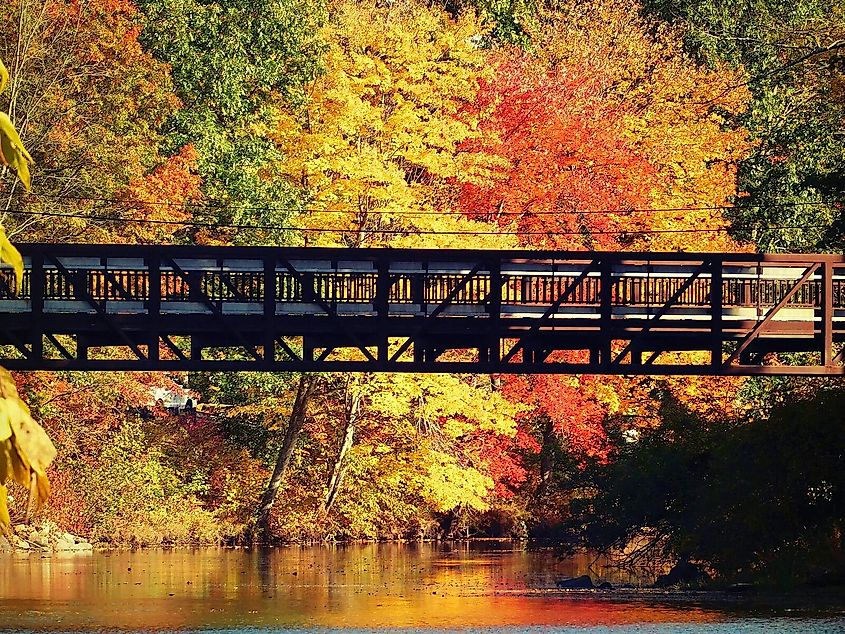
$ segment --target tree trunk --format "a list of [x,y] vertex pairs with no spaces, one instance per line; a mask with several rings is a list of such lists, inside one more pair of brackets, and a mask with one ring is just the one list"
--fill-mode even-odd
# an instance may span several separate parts
[[554,426],[552,422],[548,417],[543,421],[542,442],[540,461],[540,481],[536,493],[538,498],[543,498],[549,491],[550,486],[555,464],[555,441]]
[[345,410],[345,427],[342,442],[329,479],[323,507],[327,514],[335,500],[344,478],[347,466],[345,460],[347,454],[353,445],[356,423],[359,415],[361,395],[357,393],[347,399]]
[[317,377],[313,375],[302,374],[299,379],[297,390],[287,427],[271,478],[261,500],[257,514],[252,537],[256,541],[267,541],[270,513],[277,497],[282,480],[291,460],[295,446],[305,422],[309,401],[317,384]]

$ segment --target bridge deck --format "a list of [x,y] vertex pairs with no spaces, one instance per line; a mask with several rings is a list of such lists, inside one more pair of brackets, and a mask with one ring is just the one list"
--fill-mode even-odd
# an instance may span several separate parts
[[239,369],[248,370],[325,370],[646,374],[844,374],[842,345],[845,340],[845,257],[824,255],[792,255],[325,249],[22,244],[26,267],[21,294],[15,294],[12,271],[0,270],[0,363],[12,369],[159,370]]

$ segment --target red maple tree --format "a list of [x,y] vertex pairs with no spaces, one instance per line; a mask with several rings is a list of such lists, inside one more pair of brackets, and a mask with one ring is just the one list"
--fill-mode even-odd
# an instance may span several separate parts
[[637,153],[623,132],[624,109],[601,98],[608,82],[603,76],[576,67],[548,69],[526,54],[512,52],[499,55],[493,78],[482,80],[476,100],[462,114],[479,120],[479,136],[462,144],[462,150],[494,157],[493,177],[486,182],[460,182],[458,208],[471,218],[497,222],[500,226],[520,232],[522,243],[527,246],[574,249],[593,248],[611,249],[626,244],[626,233],[634,233],[639,229],[637,215],[607,212],[646,206],[657,172]]

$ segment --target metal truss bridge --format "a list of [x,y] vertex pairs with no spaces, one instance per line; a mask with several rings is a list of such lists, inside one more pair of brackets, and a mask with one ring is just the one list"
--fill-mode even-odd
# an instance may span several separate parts
[[0,270],[0,364],[16,370],[152,370],[375,371],[424,372],[756,375],[760,374],[842,375],[845,337],[845,257],[829,255],[786,255],[291,248],[111,245],[26,244],[19,247],[26,260],[22,292],[15,295],[13,272]]

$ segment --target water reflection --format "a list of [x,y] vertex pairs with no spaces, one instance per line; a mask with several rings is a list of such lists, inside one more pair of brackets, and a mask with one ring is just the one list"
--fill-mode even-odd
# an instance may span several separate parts
[[[528,550],[509,544],[480,543],[455,545],[381,544],[245,550],[212,549],[99,553],[87,556],[9,557],[0,568],[0,611],[5,629],[84,629],[105,627],[135,630],[212,628],[217,629],[307,627],[353,628],[386,627],[444,628],[547,625],[582,627],[669,623],[716,624],[737,621],[737,606],[712,605],[696,600],[665,601],[661,597],[612,593],[591,593],[562,597],[551,590],[556,578],[583,574],[591,562],[588,557],[558,560],[553,552]],[[615,583],[636,581],[617,572],[601,568],[598,572]],[[845,631],[845,619],[836,622],[841,631]]]

